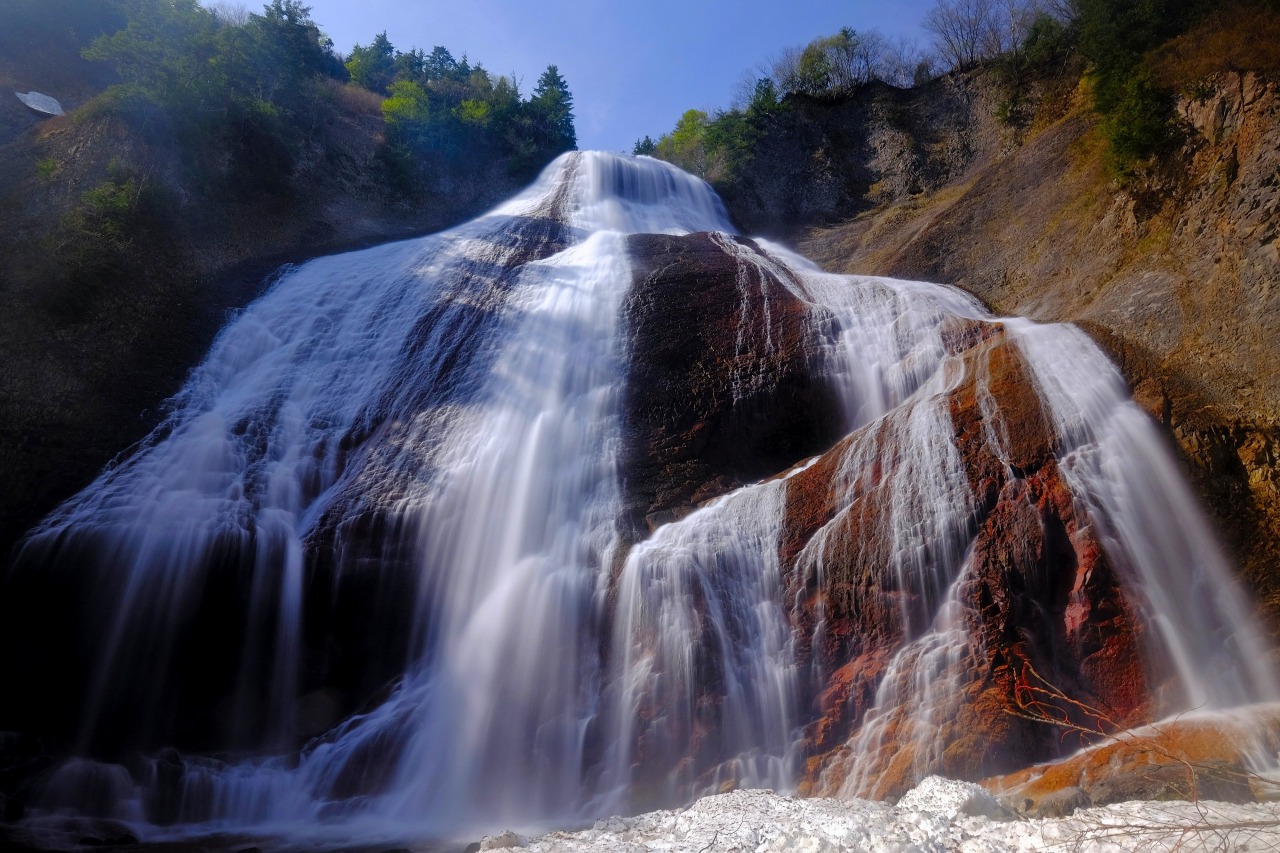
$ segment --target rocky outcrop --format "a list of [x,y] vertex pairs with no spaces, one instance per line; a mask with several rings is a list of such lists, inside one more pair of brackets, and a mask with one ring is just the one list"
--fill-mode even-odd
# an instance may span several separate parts
[[[1142,659],[1141,629],[1099,544],[1091,521],[1076,505],[1055,461],[1056,440],[1022,358],[997,325],[983,325],[963,354],[964,379],[937,404],[953,424],[963,481],[974,511],[950,541],[935,542],[927,566],[935,572],[947,569],[946,548],[957,549],[951,577],[903,569],[890,514],[904,496],[894,491],[910,451],[905,423],[913,416],[909,405],[850,437],[790,480],[783,552],[793,565],[788,593],[800,636],[817,639],[806,651],[826,679],[815,686],[815,721],[810,728],[810,784],[815,790],[896,797],[930,771],[972,780],[1071,750],[1081,742],[1078,734],[1030,718],[1038,714],[1066,722],[1077,721],[1079,709],[1067,697],[1102,709],[1120,725],[1147,719],[1149,678],[1160,664]],[[840,471],[847,457],[869,443],[889,448],[871,457],[881,461],[852,494],[842,491]],[[852,734],[860,780],[847,780],[845,746]],[[921,716],[941,708],[949,711],[918,732]],[[881,698],[874,721],[867,717],[879,689]],[[934,682],[928,695],[919,693],[920,680]]]
[[1013,809],[1032,816],[1051,817],[1085,806],[1100,806],[1133,800],[1209,800],[1240,803],[1276,799],[1276,784],[1250,769],[1260,759],[1266,760],[1280,748],[1280,708],[1265,704],[1225,715],[1177,719],[1133,730],[1063,760],[984,780],[982,784]]
[[813,370],[819,325],[809,318],[815,307],[801,300],[762,260],[754,243],[744,238],[701,233],[687,236],[635,235],[627,241],[635,278],[622,313],[627,330],[630,368],[624,405],[628,512],[637,539],[663,522],[685,515],[699,503],[775,473],[830,446],[839,437],[840,421],[834,390]]
[[[1106,348],[1124,371],[1138,401],[1165,426],[1182,451],[1202,499],[1272,619],[1280,613],[1280,506],[1276,454],[1280,423],[1280,286],[1280,88],[1259,74],[1221,73],[1178,103],[1186,144],[1143,191],[1120,189],[1106,169],[1104,146],[1084,96],[1064,98],[1065,115],[1038,120],[1024,134],[1005,136],[1007,145],[976,150],[967,167],[921,193],[875,200],[868,194],[864,211],[840,224],[813,228],[799,238],[799,250],[831,269],[955,283],[973,292],[999,313],[1078,323]],[[970,113],[973,134],[983,139],[1000,128],[993,114],[976,109]],[[908,162],[900,157],[873,171],[888,178]]]
[[791,94],[784,110],[770,117],[767,129],[754,144],[750,161],[726,174],[708,174],[739,225],[750,233],[788,235],[798,227],[839,222],[889,202],[935,191],[968,175],[975,163],[986,162],[1013,141],[1014,131],[988,119],[1006,93],[994,75],[977,72],[956,72],[915,89],[903,90],[875,81],[847,99],[831,101]]

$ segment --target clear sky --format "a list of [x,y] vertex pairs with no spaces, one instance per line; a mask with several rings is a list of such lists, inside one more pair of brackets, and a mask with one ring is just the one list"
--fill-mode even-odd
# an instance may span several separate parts
[[345,55],[355,43],[366,44],[383,29],[398,50],[444,45],[459,59],[463,53],[495,74],[515,73],[526,96],[548,64],[557,64],[574,97],[579,148],[629,151],[637,138],[669,132],[684,110],[726,108],[742,74],[788,46],[799,46],[848,25],[856,29],[876,28],[892,39],[901,35],[929,43],[918,25],[935,0],[793,0],[784,3],[759,0],[466,0],[304,0],[312,9],[312,17]]

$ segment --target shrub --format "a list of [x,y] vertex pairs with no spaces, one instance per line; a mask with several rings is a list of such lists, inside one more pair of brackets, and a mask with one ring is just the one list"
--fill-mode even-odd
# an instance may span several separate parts
[[35,169],[38,178],[46,183],[51,181],[61,166],[56,158],[52,157],[47,157],[37,161]]
[[1121,177],[1133,178],[1142,164],[1165,151],[1176,141],[1177,135],[1173,121],[1173,104],[1168,92],[1158,86],[1151,71],[1144,66],[1137,69],[1125,85],[1103,122],[1103,128],[1110,142],[1114,168]]

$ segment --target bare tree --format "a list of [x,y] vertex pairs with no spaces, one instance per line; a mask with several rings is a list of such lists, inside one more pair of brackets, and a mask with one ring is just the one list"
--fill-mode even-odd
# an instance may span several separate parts
[[887,75],[888,56],[891,48],[890,43],[881,32],[875,29],[866,29],[855,34],[856,42],[853,51],[855,62],[855,83],[859,85],[878,79],[884,79]]
[[933,68],[937,63],[926,51],[922,50],[917,40],[900,36],[893,42],[887,44],[884,59],[884,66],[881,79],[895,87],[906,88],[926,82],[933,77]]
[[993,0],[941,0],[927,13],[923,25],[933,36],[935,48],[941,57],[953,67],[961,68],[973,65],[983,59],[989,46],[993,15]]
[[1075,20],[1079,13],[1079,0],[1042,0],[1042,11],[1064,24]]
[[926,15],[924,26],[933,36],[935,48],[944,61],[956,68],[968,67],[982,60],[1020,51],[1037,17],[1046,13],[1055,17],[1074,14],[1075,0],[940,0]]
[[760,63],[755,66],[744,71],[733,85],[731,92],[730,110],[745,110],[751,103],[756,95],[758,86],[761,80],[768,80],[777,88],[777,81],[774,77],[771,65],[767,63]]
[[795,47],[788,47],[779,52],[770,65],[770,77],[781,92],[799,91],[801,57],[803,53],[803,48]]

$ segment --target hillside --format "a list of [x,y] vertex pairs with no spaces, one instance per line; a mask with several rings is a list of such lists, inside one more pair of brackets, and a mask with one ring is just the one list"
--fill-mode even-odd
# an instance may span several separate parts
[[1280,327],[1280,263],[1277,224],[1280,220],[1280,103],[1274,83],[1251,73],[1219,74],[1201,99],[1182,99],[1177,107],[1189,130],[1187,142],[1166,171],[1167,191],[1153,198],[1117,190],[1103,168],[1091,116],[1078,106],[1019,146],[979,163],[931,197],[898,201],[839,226],[810,229],[801,240],[801,249],[831,268],[951,282],[972,291],[999,312],[1081,324],[1117,358],[1138,400],[1170,430],[1191,464],[1205,500],[1256,584],[1274,596],[1280,537],[1280,430],[1280,352],[1274,347]]

